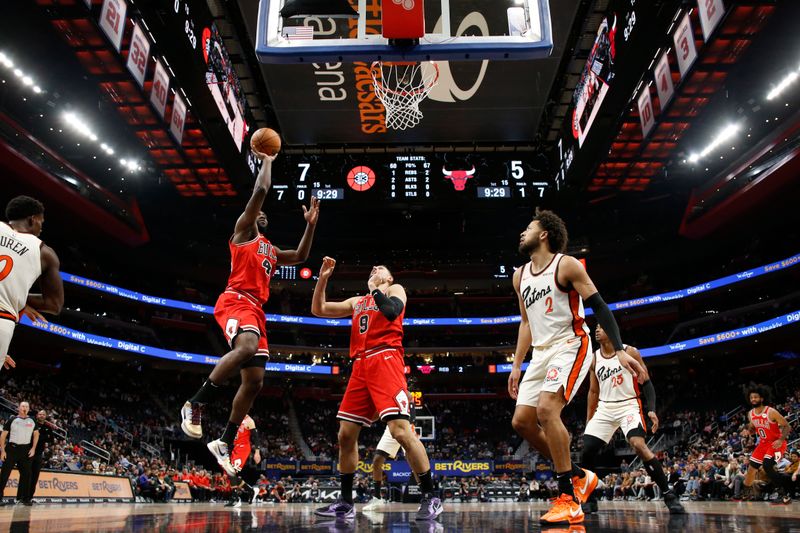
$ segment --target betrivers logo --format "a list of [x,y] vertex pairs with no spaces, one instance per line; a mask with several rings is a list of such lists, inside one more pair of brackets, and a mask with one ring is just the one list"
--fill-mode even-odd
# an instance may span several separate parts
[[[449,103],[468,100],[474,96],[480,87],[485,76],[489,61],[483,59],[476,79],[468,89],[463,89],[457,84],[451,71],[449,61],[440,61],[436,62],[439,69],[439,77],[438,82],[431,90],[428,96],[430,100]],[[463,36],[467,29],[474,27],[480,31],[480,35],[485,37],[490,35],[488,24],[484,16],[478,12],[471,12],[462,20],[456,32],[456,36]],[[434,28],[433,33],[442,33],[442,18],[438,19]],[[426,62],[422,62],[423,76],[431,74],[425,70],[433,68]]]

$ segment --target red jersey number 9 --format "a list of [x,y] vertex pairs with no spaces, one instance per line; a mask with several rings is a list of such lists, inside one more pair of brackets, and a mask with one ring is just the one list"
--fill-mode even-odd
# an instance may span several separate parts
[[358,320],[359,324],[359,334],[363,334],[367,332],[369,325],[369,316],[365,314],[360,316]]

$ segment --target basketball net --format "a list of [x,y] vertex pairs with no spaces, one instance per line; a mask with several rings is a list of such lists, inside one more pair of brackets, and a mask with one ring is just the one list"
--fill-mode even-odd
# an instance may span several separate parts
[[435,62],[390,62],[374,61],[372,65],[371,73],[376,94],[383,104],[386,111],[385,123],[388,129],[403,130],[415,127],[423,119],[423,114],[419,108],[420,103],[426,98],[439,79],[439,69]]

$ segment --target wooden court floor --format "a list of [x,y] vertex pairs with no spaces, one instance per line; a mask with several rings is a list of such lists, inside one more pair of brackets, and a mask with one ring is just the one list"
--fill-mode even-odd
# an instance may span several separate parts
[[[470,532],[474,531],[513,532],[541,531],[538,518],[547,506],[543,503],[445,503],[445,511],[436,522],[414,522],[413,517],[416,505],[391,503],[378,512],[359,512],[353,521],[327,520],[313,517],[313,504],[245,504],[237,508],[227,508],[220,504],[38,504],[33,507],[16,506],[0,508],[0,532],[110,532],[125,531],[148,532],[205,532],[232,533],[248,531],[337,532],[355,531],[384,532]],[[547,529],[552,532],[669,532],[695,531],[703,533],[745,533],[800,532],[800,503],[784,506],[771,506],[765,503],[686,502],[687,515],[671,517],[660,502],[602,502],[599,514],[588,517],[581,526]]]

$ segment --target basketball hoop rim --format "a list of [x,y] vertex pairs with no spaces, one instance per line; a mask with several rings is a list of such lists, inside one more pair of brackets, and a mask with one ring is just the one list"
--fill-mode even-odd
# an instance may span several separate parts
[[[380,86],[381,90],[394,95],[403,96],[415,95],[427,92],[437,84],[440,73],[439,68],[435,61],[382,61],[378,60],[373,62],[371,66],[371,70],[375,87]],[[397,91],[387,87],[382,82],[382,75],[380,79],[374,75],[375,69],[380,68],[384,65],[393,66],[410,66],[419,63],[420,65],[424,62],[428,62],[434,69],[435,75],[432,81],[421,88],[411,91]]]

